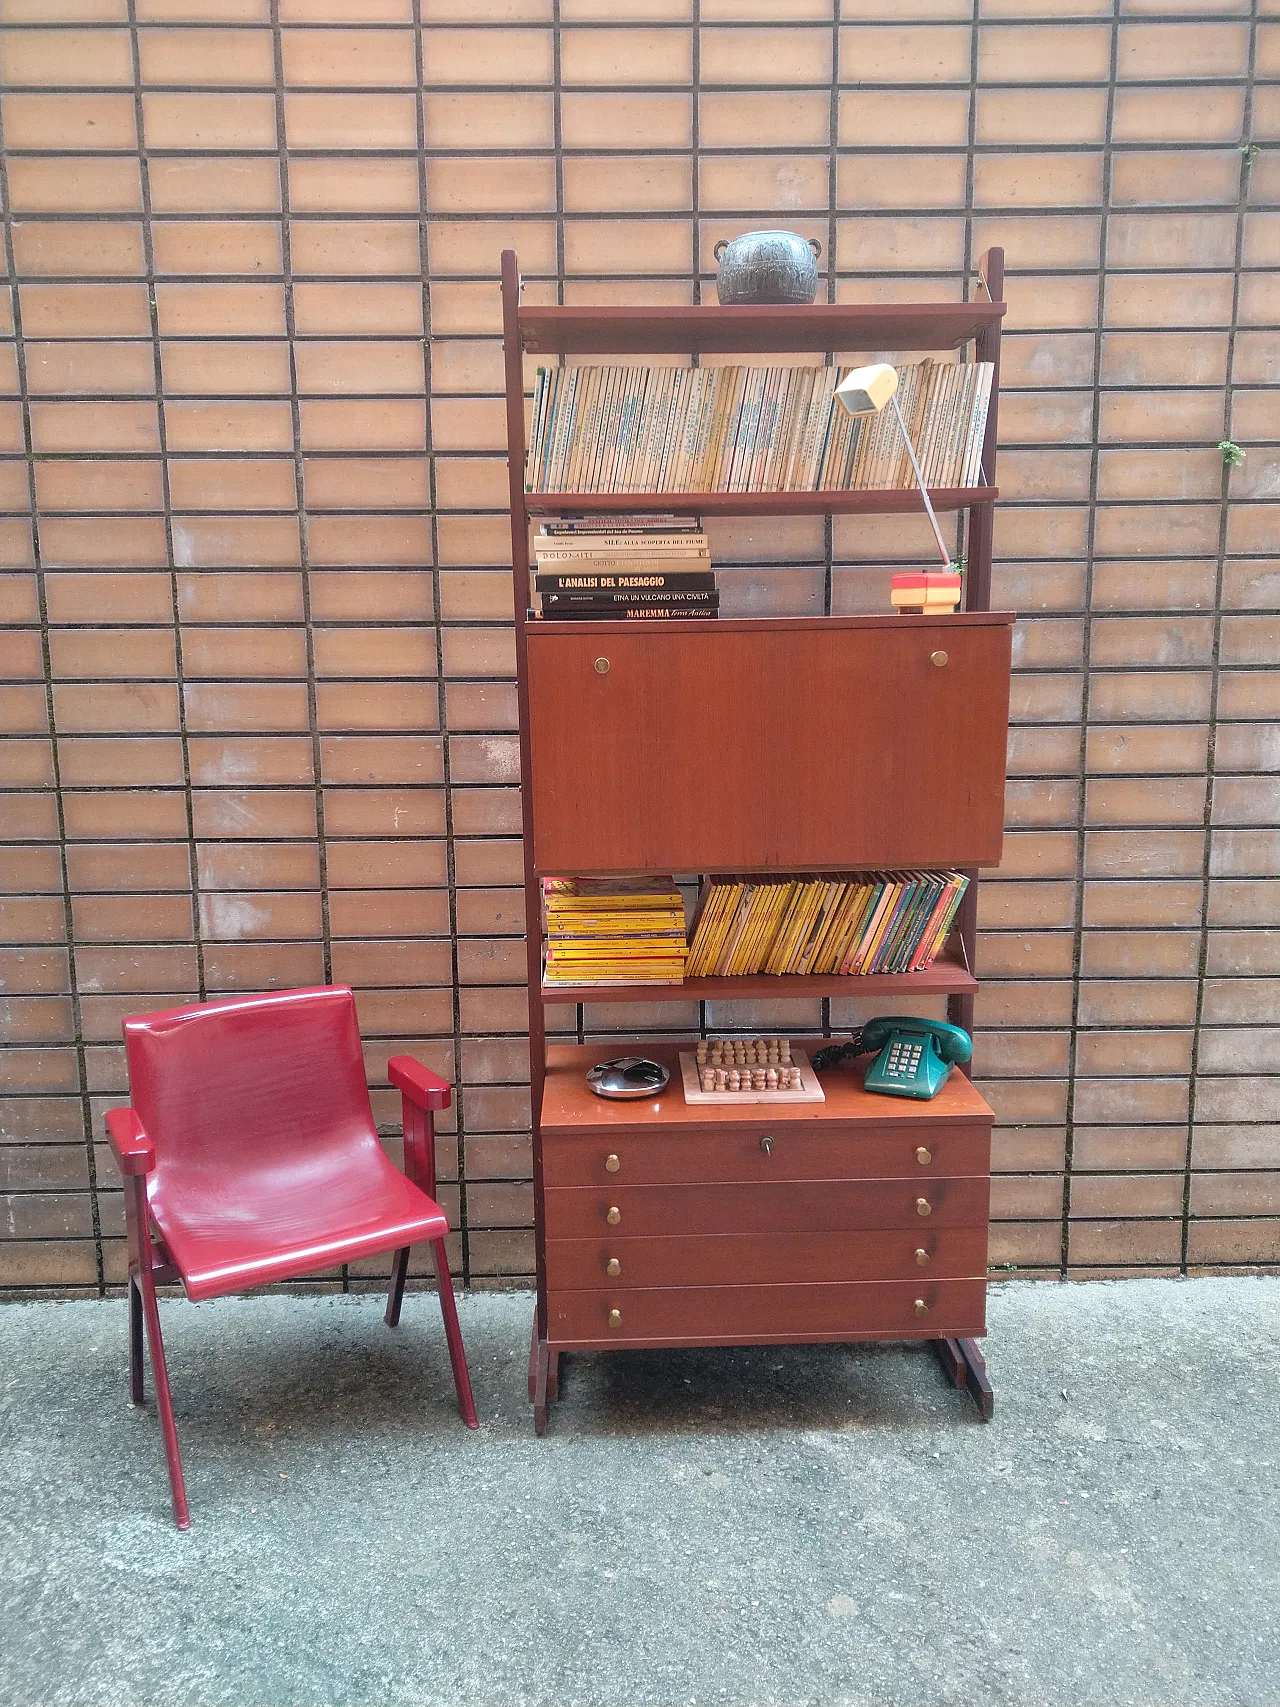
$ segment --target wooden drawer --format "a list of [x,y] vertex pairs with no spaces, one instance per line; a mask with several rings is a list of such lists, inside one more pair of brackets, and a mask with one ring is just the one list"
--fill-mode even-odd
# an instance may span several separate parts
[[[964,613],[943,618],[864,617],[616,626],[587,634],[569,624],[529,625],[528,654],[532,818],[535,862],[541,871],[829,869],[996,864],[1001,856],[1012,617]],[[843,776],[840,731],[854,732],[857,766]],[[714,739],[731,707],[733,739]],[[946,757],[939,757],[939,731],[945,731]]]
[[766,1236],[734,1234],[629,1238],[550,1239],[546,1246],[546,1274],[551,1291],[611,1290],[615,1292],[649,1288],[846,1282],[867,1280],[932,1281],[985,1276],[987,1265],[987,1226],[935,1228],[922,1222],[915,1228],[848,1233],[794,1233]]
[[[916,1282],[880,1281],[830,1285],[752,1285],[553,1293],[549,1301],[548,1340],[552,1346],[593,1347],[771,1343],[842,1340],[965,1337],[985,1334],[985,1283],[983,1278]],[[610,1326],[610,1314],[617,1310],[617,1325]]]
[[[614,1227],[618,1237],[839,1232],[949,1227],[987,1227],[990,1182],[988,1177],[929,1180],[905,1179],[863,1182],[836,1180],[790,1183],[782,1190],[771,1184],[668,1185],[552,1188],[544,1192],[546,1240],[607,1236]],[[609,1210],[617,1210],[616,1222],[608,1221]]]
[[[718,1182],[770,1182],[843,1179],[940,1178],[989,1173],[990,1123],[962,1125],[902,1121],[882,1126],[826,1126],[816,1129],[783,1120],[705,1132],[665,1132],[659,1129],[576,1135],[556,1134],[543,1139],[543,1179],[547,1187]],[[760,1143],[767,1135],[772,1146],[766,1153]]]

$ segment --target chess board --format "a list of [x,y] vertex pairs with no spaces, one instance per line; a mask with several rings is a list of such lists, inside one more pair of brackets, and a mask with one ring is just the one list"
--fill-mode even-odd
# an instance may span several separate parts
[[[754,1104],[825,1103],[825,1095],[804,1050],[791,1045],[788,1065],[798,1071],[799,1083],[784,1089],[780,1086],[760,1088],[749,1081],[743,1086],[741,1068],[737,1069],[738,1089],[702,1089],[701,1074],[704,1069],[694,1051],[681,1050],[679,1056],[685,1101],[691,1105],[742,1106]],[[758,1044],[776,1040],[750,1040]]]

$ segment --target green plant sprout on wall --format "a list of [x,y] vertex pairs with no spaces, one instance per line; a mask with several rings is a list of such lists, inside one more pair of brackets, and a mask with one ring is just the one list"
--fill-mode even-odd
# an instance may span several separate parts
[[1261,151],[1260,146],[1252,141],[1242,145],[1240,150],[1246,170],[1251,168]]
[[1241,446],[1229,439],[1221,440],[1217,447],[1223,458],[1224,463],[1228,468],[1239,467],[1245,461],[1247,453]]

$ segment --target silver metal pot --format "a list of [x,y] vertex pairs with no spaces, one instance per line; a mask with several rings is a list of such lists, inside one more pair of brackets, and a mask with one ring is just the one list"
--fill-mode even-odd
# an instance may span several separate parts
[[812,304],[818,285],[817,257],[822,253],[819,241],[804,238],[795,233],[779,230],[751,231],[730,241],[720,240],[713,251],[718,264],[717,291],[721,305],[766,304]]

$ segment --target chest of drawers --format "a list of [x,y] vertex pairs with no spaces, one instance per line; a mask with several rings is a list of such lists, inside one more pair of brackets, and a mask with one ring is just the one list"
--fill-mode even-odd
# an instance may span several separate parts
[[859,1070],[842,1065],[823,1076],[826,1103],[732,1107],[686,1106],[681,1092],[676,1048],[644,1047],[672,1070],[672,1082],[659,1097],[641,1102],[604,1102],[586,1090],[585,1071],[617,1048],[550,1048],[542,1118],[542,1166],[537,1188],[545,1314],[544,1332],[536,1326],[530,1382],[536,1408],[555,1395],[558,1356],[568,1350],[704,1345],[920,1339],[935,1342],[956,1383],[974,1385],[982,1369],[972,1338],[984,1334],[992,1111],[958,1071],[930,1103],[867,1094]]

